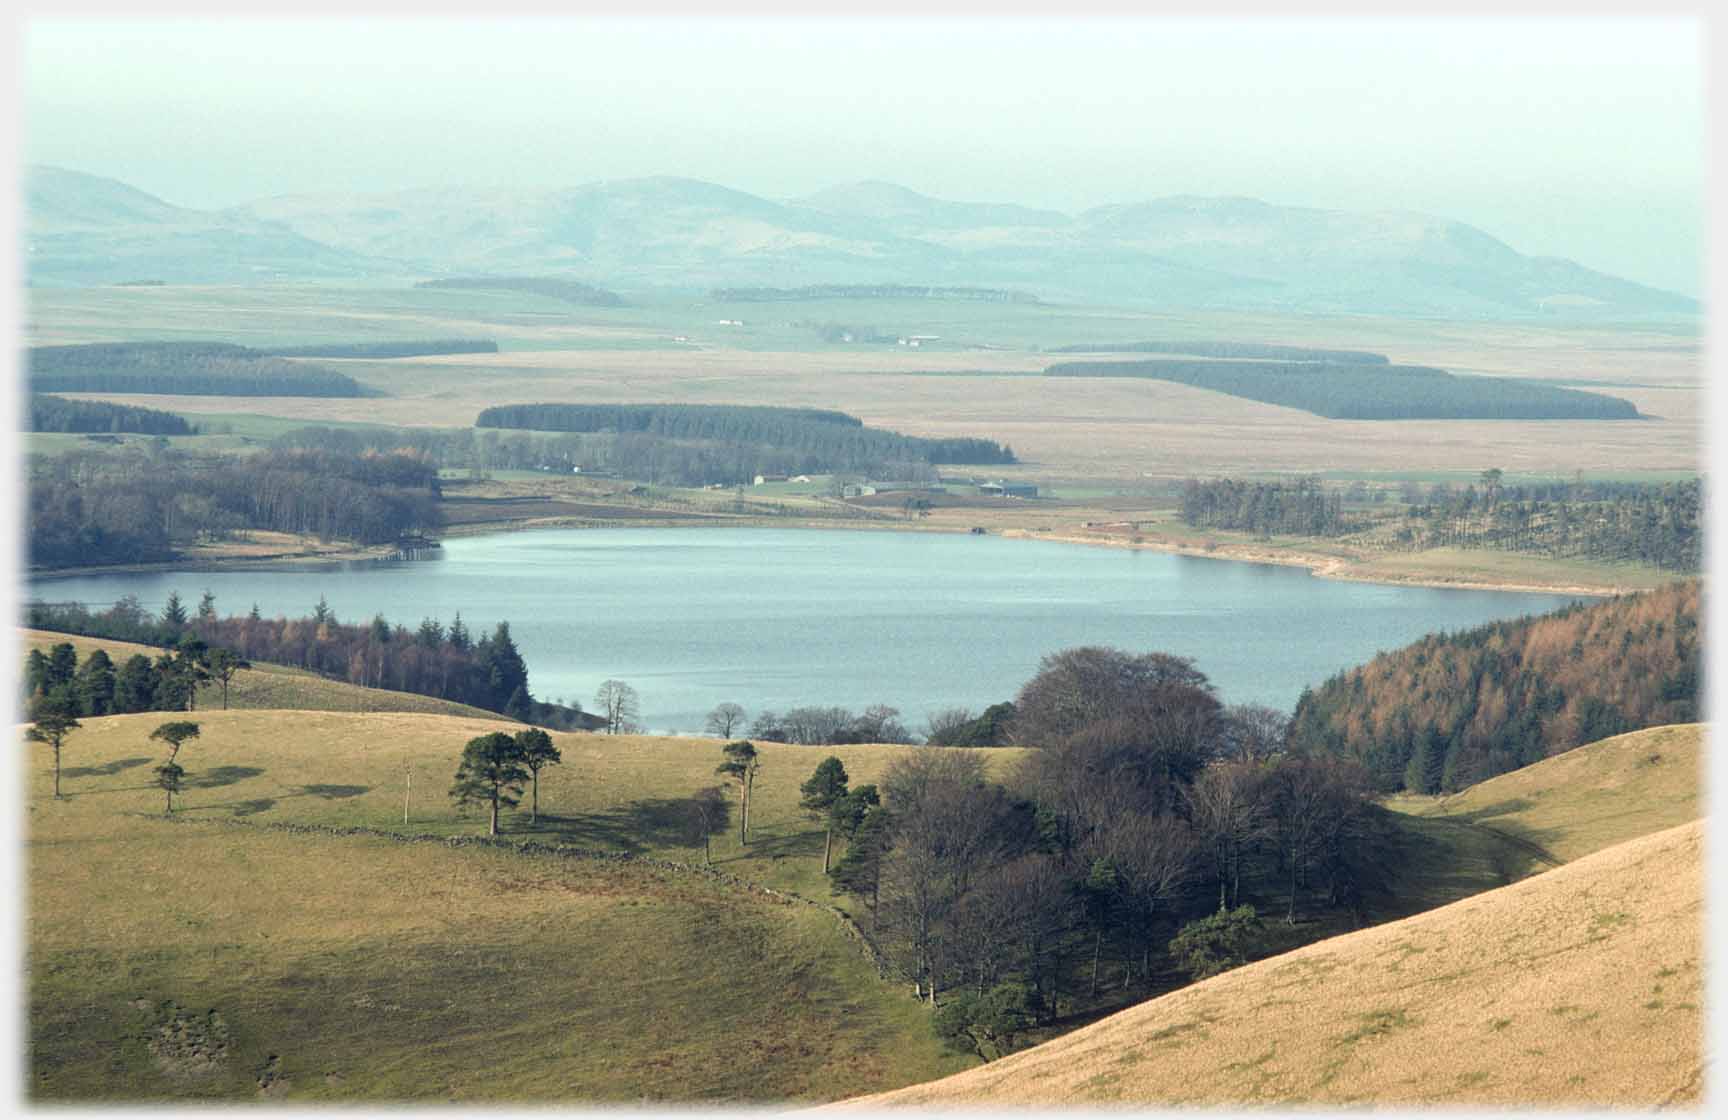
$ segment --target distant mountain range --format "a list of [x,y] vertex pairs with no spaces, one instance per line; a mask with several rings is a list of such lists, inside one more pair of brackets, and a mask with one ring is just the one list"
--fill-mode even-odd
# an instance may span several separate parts
[[26,170],[26,250],[30,283],[51,286],[134,282],[219,283],[374,278],[428,279],[453,274],[567,276],[618,290],[892,283],[1012,288],[1050,300],[1113,300],[1190,308],[1457,316],[1694,314],[1698,301],[1553,258],[1525,256],[1477,228],[1443,218],[1406,212],[1355,212],[1279,206],[1252,199],[1181,196],[1097,208],[1075,215],[1011,205],[940,200],[882,181],[837,186],[800,199],[775,201],[703,181],[664,177],[591,183],[563,189],[445,188],[378,194],[285,195],[215,212],[180,208],[120,182],[61,168],[33,166]]

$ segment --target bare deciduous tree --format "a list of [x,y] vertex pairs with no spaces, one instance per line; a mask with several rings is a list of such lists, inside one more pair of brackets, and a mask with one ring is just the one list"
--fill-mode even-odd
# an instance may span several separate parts
[[595,703],[599,713],[605,721],[605,730],[610,734],[621,734],[633,730],[639,717],[639,696],[633,687],[621,680],[609,679],[602,683],[595,695]]
[[741,706],[733,702],[723,702],[709,712],[706,721],[706,732],[721,738],[730,739],[736,730],[742,727],[746,712]]

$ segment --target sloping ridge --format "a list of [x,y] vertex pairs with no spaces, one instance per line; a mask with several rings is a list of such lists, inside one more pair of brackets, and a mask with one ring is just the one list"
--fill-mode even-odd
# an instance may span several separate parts
[[[1644,1107],[1696,1103],[1702,1095],[1703,820],[1668,827],[1675,812],[1695,813],[1701,728],[1695,725],[1634,733],[1584,747],[1483,785],[1475,802],[1441,809],[1496,810],[1513,836],[1546,827],[1554,850],[1592,853],[1530,878],[1419,915],[1327,940],[1243,967],[1124,1011],[1051,1042],[951,1077],[845,1104],[979,1107],[1080,1104],[1156,1106],[1289,1105]],[[1631,797],[1642,788],[1649,794],[1648,834],[1614,841],[1632,827],[1621,814],[1591,814],[1593,789]],[[1565,812],[1537,825],[1507,806],[1516,799],[1541,804],[1544,796],[1570,802]],[[1663,809],[1665,790],[1692,807]],[[1671,775],[1650,777],[1664,758]]]
[[1591,743],[1473,785],[1456,794],[1396,805],[1400,810],[1418,815],[1464,822],[1540,851],[1546,864],[1574,860],[1637,837],[1694,820],[1701,815],[1705,724],[1679,724],[1644,729]]

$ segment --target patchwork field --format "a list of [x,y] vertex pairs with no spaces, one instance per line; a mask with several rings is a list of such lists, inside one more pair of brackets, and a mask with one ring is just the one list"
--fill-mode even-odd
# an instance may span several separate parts
[[[525,293],[302,287],[33,290],[28,334],[34,344],[143,338],[216,338],[253,345],[423,337],[494,337],[502,354],[328,363],[391,396],[382,400],[137,396],[127,400],[190,414],[260,414],[317,423],[368,421],[410,425],[467,426],[486,405],[540,401],[735,403],[838,408],[874,424],[921,436],[981,435],[1011,444],[1025,464],[1013,475],[1051,482],[1132,485],[1146,478],[1255,472],[1400,472],[1498,468],[1549,475],[1696,471],[1701,460],[1701,362],[1696,333],[1686,328],[1430,322],[1364,317],[1327,319],[1196,312],[1176,315],[1116,308],[872,300],[732,305],[667,296],[627,309],[576,308]],[[1042,378],[1053,346],[1148,339],[1221,339],[1377,350],[1399,362],[1435,365],[1458,372],[1542,379],[1625,397],[1653,419],[1636,421],[1338,421],[1173,384]],[[825,344],[811,327],[822,322],[871,323],[887,333],[938,335],[922,348]]]

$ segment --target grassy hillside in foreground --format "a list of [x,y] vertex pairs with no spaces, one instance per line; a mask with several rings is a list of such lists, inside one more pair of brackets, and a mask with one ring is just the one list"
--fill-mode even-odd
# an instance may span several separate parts
[[1704,823],[1694,822],[1609,848],[1571,864],[1419,916],[1343,936],[1249,965],[1122,1012],[1060,1039],[934,1083],[862,1099],[855,1104],[972,1107],[1081,1105],[1290,1105],[1647,1107],[1699,1101],[1702,1090],[1702,948]]
[[[298,709],[314,711],[396,711],[493,719],[513,723],[501,716],[467,705],[418,694],[363,687],[322,677],[306,670],[260,662],[251,669],[239,671],[229,685],[228,704],[231,709]],[[165,650],[117,640],[26,629],[21,631],[26,653],[31,649],[47,650],[63,641],[73,644],[80,663],[97,649],[105,649],[117,669],[132,656],[141,654],[154,660]],[[222,707],[222,692],[220,684],[211,681],[200,687],[195,700],[199,714]]]
[[1388,807],[1415,816],[1470,824],[1538,847],[1556,862],[1570,861],[1651,832],[1701,817],[1705,724],[1686,724],[1646,729],[1593,743],[1480,783],[1454,795],[1434,797],[1400,796],[1389,800]]
[[[940,1050],[918,1005],[884,983],[830,913],[741,891],[686,873],[482,849],[176,822],[129,810],[130,792],[86,790],[66,802],[37,798],[29,810],[28,1095],[34,1100],[215,1102],[280,1097],[293,1101],[819,1101],[940,1076],[968,1063]],[[142,769],[126,767],[114,783],[136,788]],[[341,798],[335,787],[310,797]],[[121,767],[125,757],[92,760]]]
[[[447,795],[465,742],[488,731],[520,728],[501,716],[470,718],[413,713],[241,710],[192,712],[203,733],[179,755],[191,783],[177,816],[370,827],[442,835],[483,834],[487,818],[475,808],[462,815]],[[564,762],[541,772],[539,824],[529,824],[529,798],[502,818],[506,836],[701,862],[701,844],[687,835],[690,816],[675,800],[722,781],[713,771],[722,760],[719,740],[552,732]],[[762,743],[748,850],[737,841],[735,785],[729,792],[731,824],[712,838],[715,866],[733,874],[824,900],[829,894],[820,863],[823,834],[798,807],[799,786],[830,753],[842,759],[855,785],[878,780],[891,758],[921,748],[901,746],[807,747]],[[64,791],[74,799],[98,800],[116,812],[160,813],[163,795],[149,784],[149,769],[164,752],[147,737],[169,712],[87,718],[64,746]],[[46,749],[33,747],[29,756],[31,797],[48,797],[50,776]],[[1019,750],[990,751],[992,773],[1000,777]],[[403,801],[411,773],[410,824],[403,826]]]

